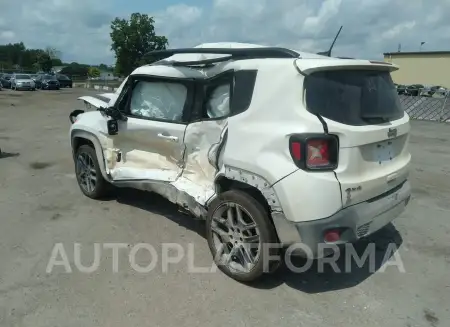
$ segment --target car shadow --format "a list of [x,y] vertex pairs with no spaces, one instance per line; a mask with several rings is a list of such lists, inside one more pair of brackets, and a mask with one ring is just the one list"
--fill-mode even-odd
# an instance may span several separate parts
[[21,154],[19,153],[13,153],[5,152],[0,150],[0,159],[4,158],[17,157]]
[[[314,294],[350,288],[358,285],[375,273],[380,270],[384,263],[393,257],[404,241],[400,234],[393,224],[389,224],[379,231],[370,236],[355,243],[339,248],[338,255],[319,260],[309,260],[298,257],[289,257],[281,266],[276,273],[267,275],[255,282],[246,285],[250,287],[265,290],[270,290],[284,284],[292,288],[305,293]],[[158,194],[127,188],[119,188],[113,199],[122,204],[133,206],[143,210],[161,215],[183,227],[196,233],[206,239],[204,221],[197,220],[180,212],[177,205],[173,204]],[[299,272],[298,269],[309,266],[310,267]],[[368,256],[364,261],[365,252]]]
[[[309,260],[298,257],[287,258],[284,264],[275,274],[266,276],[267,277],[248,286],[260,289],[271,289],[280,285],[285,284],[295,289],[305,293],[314,294],[350,288],[358,285],[380,270],[384,264],[398,254],[398,250],[402,244],[403,240],[400,234],[393,224],[390,224],[366,239],[362,239],[353,244],[348,244],[340,248],[336,254],[323,259],[313,260]],[[365,253],[368,257],[363,257]],[[400,261],[395,263],[402,264]]]
[[118,188],[115,193],[114,197],[109,200],[115,200],[119,203],[131,206],[156,214],[161,215],[167,218],[181,226],[200,235],[205,238],[206,237],[204,221],[195,219],[180,211],[179,207],[158,194],[152,192],[148,192],[130,188]]

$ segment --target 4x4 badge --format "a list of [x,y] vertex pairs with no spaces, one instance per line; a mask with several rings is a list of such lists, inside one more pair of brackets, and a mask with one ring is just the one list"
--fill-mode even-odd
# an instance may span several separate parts
[[388,131],[387,136],[390,138],[396,137],[397,135],[397,129],[395,128],[390,128]]

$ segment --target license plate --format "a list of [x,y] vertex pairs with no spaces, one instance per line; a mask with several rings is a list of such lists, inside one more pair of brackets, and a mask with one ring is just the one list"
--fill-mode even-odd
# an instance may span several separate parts
[[393,149],[391,140],[390,142],[385,142],[377,144],[374,147],[374,160],[379,162],[380,164],[382,163],[391,161],[393,159],[394,155]]

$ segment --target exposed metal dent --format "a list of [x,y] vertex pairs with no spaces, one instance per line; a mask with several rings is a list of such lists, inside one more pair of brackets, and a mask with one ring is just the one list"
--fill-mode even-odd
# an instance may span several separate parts
[[181,176],[173,184],[177,189],[190,195],[196,202],[205,207],[208,201],[215,194],[215,176],[217,172],[217,162],[218,148],[223,140],[227,124],[226,118],[225,120],[208,121],[204,121],[188,125],[186,130],[184,142],[186,146],[184,158],[184,168]]
[[[271,215],[280,243],[284,246],[289,246],[289,245],[301,242],[300,236],[295,227],[287,220],[275,191],[266,179],[258,175],[232,166],[224,165],[220,171],[216,176],[216,180],[222,176],[223,176],[229,179],[238,181],[256,188],[260,191],[265,198],[271,210]],[[207,202],[207,206],[211,203],[218,194],[216,192]]]
[[207,210],[190,195],[187,193],[178,189],[173,183],[162,182],[155,180],[144,180],[142,181],[117,181],[112,184],[118,187],[130,187],[138,189],[144,191],[153,192],[158,194],[162,196],[171,202],[178,205],[184,209],[188,211],[195,217],[201,219],[205,219],[207,214]]
[[237,168],[225,165],[223,171],[223,175],[228,178],[232,180],[236,180],[252,186],[258,189],[263,195],[266,199],[272,211],[278,212],[282,212],[281,205],[275,192],[267,180],[260,176],[256,174]]

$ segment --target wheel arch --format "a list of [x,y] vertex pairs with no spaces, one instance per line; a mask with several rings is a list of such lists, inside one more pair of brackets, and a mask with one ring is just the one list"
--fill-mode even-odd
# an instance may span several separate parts
[[83,145],[89,145],[93,147],[96,153],[98,160],[99,165],[103,176],[106,180],[110,180],[107,170],[105,162],[105,158],[102,149],[101,144],[97,137],[93,134],[89,132],[81,130],[73,130],[71,133],[71,144],[73,157],[75,158],[75,154],[79,147]]
[[274,226],[278,240],[283,246],[288,246],[301,241],[298,232],[291,222],[287,220],[275,191],[268,181],[263,177],[241,169],[229,166],[224,166],[216,176],[215,181],[215,196],[209,202],[222,193],[229,190],[237,189],[246,192],[252,196],[266,208],[268,213],[270,222]]
[[217,196],[224,192],[231,190],[239,190],[245,192],[253,197],[262,205],[269,215],[269,220],[275,229],[279,242],[280,240],[280,231],[277,222],[279,215],[282,214],[282,210],[275,192],[266,180],[262,177],[246,171],[237,168],[226,166],[221,171],[216,177],[215,182],[216,196]]

